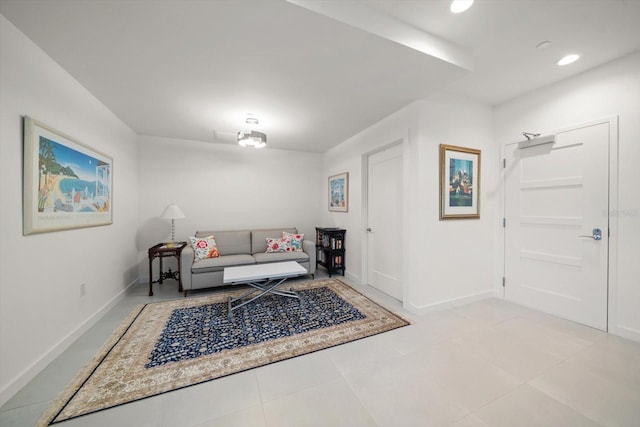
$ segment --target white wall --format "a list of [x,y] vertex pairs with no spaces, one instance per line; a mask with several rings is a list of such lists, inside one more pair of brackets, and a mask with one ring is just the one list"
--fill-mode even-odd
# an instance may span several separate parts
[[[326,227],[339,227],[347,230],[346,239],[346,276],[355,283],[363,283],[362,260],[363,242],[366,236],[365,231],[366,226],[363,222],[363,154],[374,152],[386,146],[402,141],[405,153],[409,152],[413,153],[417,152],[418,110],[418,104],[414,103],[402,109],[356,135],[325,153],[324,158],[324,170],[322,180],[322,216],[319,226]],[[348,212],[328,212],[328,177],[344,172],[349,172],[348,207]],[[405,197],[405,201],[412,203],[412,199]],[[409,209],[404,209],[404,214],[412,211]],[[404,170],[416,170],[415,166]],[[416,155],[408,157],[415,159]]]
[[140,263],[140,276],[142,281],[148,281],[148,262],[146,251],[149,247],[170,237],[170,222],[159,218],[165,207],[172,202],[180,207],[187,218],[175,221],[176,240],[185,240],[197,230],[224,230],[277,227],[296,227],[309,238],[313,238],[322,207],[319,195],[322,184],[322,156],[318,154],[269,149],[242,148],[234,144],[219,144],[146,136],[140,136],[138,164],[139,178],[140,226],[137,239]]
[[[497,152],[492,136],[492,108],[449,93],[439,93],[404,108],[325,153],[324,178],[342,172],[349,172],[349,213],[327,212],[327,185],[323,187],[324,213],[323,225],[347,228],[347,275],[353,282],[363,284],[363,263],[366,225],[363,220],[363,156],[397,141],[404,141],[404,219],[403,252],[405,257],[404,280],[404,306],[415,312],[425,311],[457,301],[482,297],[492,293],[492,283],[495,279],[493,253],[486,248],[493,246],[496,215]],[[481,219],[439,221],[439,143],[482,149]]]
[[[494,225],[498,222],[496,205],[499,194],[497,190],[498,166],[498,151],[494,145],[492,124],[493,112],[489,106],[443,93],[428,98],[422,102],[420,124],[419,180],[417,190],[420,231],[415,243],[420,248],[417,256],[416,295],[419,306],[427,306],[479,296],[485,296],[499,280],[494,274],[495,255],[490,249],[494,240]],[[439,143],[481,149],[480,220],[439,220]]]
[[[0,212],[0,363],[0,405],[25,384],[95,321],[137,277],[135,242],[137,223],[137,208],[136,135],[77,82],[8,21],[0,15]],[[108,226],[22,236],[22,118],[25,114],[30,116],[112,157],[114,163],[113,224]],[[80,282],[86,282],[86,296],[80,297]]]
[[611,284],[615,292],[612,306],[615,318],[614,324],[609,326],[612,332],[640,341],[640,190],[640,169],[638,165],[640,161],[640,53],[636,53],[570,79],[523,96],[496,108],[495,119],[496,140],[499,145],[519,140],[522,130],[548,132],[613,116],[619,116],[618,196],[618,206],[612,208],[611,219],[617,226],[617,235],[612,236],[613,250],[617,255],[617,264],[610,266],[614,280]]

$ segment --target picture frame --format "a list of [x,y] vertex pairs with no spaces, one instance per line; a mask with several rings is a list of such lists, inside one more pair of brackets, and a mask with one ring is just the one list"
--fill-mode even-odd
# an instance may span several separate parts
[[481,150],[450,145],[440,144],[440,220],[461,219],[480,219],[480,212],[481,168]]
[[348,196],[349,176],[348,172],[347,172],[328,177],[328,205],[329,211],[338,212],[348,212]]
[[107,155],[96,150],[30,117],[24,116],[23,202],[23,235],[106,225],[112,224],[113,178],[113,159]]

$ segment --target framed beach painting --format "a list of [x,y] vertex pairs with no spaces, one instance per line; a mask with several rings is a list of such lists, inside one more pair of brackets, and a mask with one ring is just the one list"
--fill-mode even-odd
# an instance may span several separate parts
[[467,148],[441,144],[440,149],[440,220],[457,219],[480,219],[480,182],[481,150]]
[[113,159],[29,117],[24,117],[23,235],[105,225],[112,224],[112,175]]
[[348,172],[328,177],[329,211],[342,212],[348,212]]

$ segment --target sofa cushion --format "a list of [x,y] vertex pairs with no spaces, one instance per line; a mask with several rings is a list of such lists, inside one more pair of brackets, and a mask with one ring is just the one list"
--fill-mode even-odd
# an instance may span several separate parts
[[239,230],[237,231],[200,231],[196,232],[196,237],[205,237],[210,235],[214,235],[216,240],[217,246],[221,256],[243,254],[251,254],[251,232],[248,230]]
[[257,253],[253,255],[258,264],[262,263],[266,263],[288,261],[309,262],[309,255],[304,252],[290,251],[292,252]]
[[251,230],[251,254],[265,253],[267,249],[267,245],[266,240],[268,238],[278,239],[283,237],[283,232],[292,233],[297,233],[297,228],[286,228],[284,229],[271,229]]
[[299,234],[283,232],[283,238],[287,240],[288,241],[288,245],[295,251],[303,251],[303,244],[304,234],[297,233]]
[[289,240],[283,237],[278,239],[274,238],[266,238],[266,253],[283,252],[289,252],[294,250],[290,244]]
[[205,237],[189,237],[191,244],[193,248],[196,260],[200,260],[210,258],[216,258],[220,256],[216,243],[214,236],[210,235]]
[[211,258],[193,261],[192,269],[192,273],[197,274],[218,271],[223,271],[225,267],[255,264],[256,260],[253,256],[246,254],[237,254],[235,255],[227,255],[216,258]]

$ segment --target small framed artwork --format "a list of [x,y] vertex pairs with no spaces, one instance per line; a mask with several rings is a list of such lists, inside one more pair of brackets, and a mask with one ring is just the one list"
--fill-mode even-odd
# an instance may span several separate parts
[[71,229],[107,225],[112,223],[112,158],[89,147],[29,117],[24,117],[23,235]]
[[480,186],[481,150],[441,144],[440,149],[440,220],[457,219],[480,219]]
[[342,212],[348,212],[348,171],[328,178],[329,211]]

